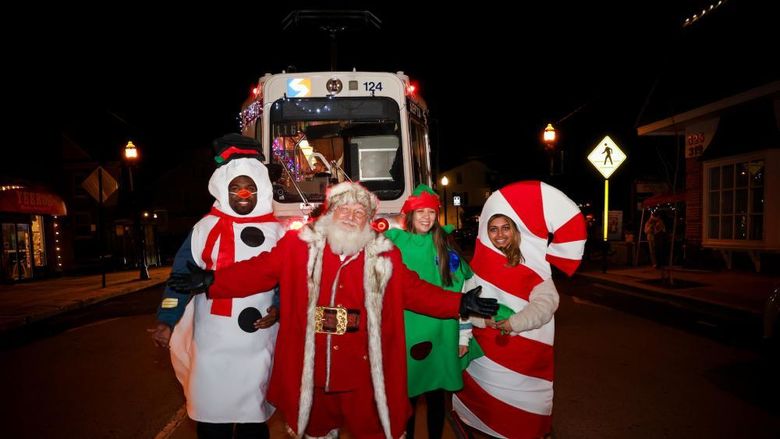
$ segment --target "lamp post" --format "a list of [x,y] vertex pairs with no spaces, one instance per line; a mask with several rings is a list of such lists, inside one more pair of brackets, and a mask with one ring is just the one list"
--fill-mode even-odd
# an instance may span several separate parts
[[545,148],[549,156],[549,173],[551,176],[554,175],[554,159],[555,147],[557,140],[557,134],[555,128],[549,122],[543,133],[543,141],[545,144]]
[[138,238],[136,244],[138,257],[139,275],[139,280],[146,280],[150,279],[148,268],[146,263],[145,240],[144,234],[140,224],[139,212],[137,207],[136,196],[134,189],[134,185],[132,168],[137,162],[139,158],[139,152],[132,141],[128,141],[124,149],[124,157],[127,164],[129,184],[129,188],[131,195],[133,220],[135,235]]
[[442,187],[443,187],[444,209],[444,221],[446,226],[448,224],[447,217],[447,206],[448,202],[447,193],[447,186],[449,182],[448,178],[444,175],[441,180]]

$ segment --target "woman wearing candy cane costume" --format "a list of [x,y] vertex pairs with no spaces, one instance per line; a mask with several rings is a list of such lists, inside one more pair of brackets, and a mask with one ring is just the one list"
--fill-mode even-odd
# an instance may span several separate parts
[[[502,306],[494,321],[474,322],[473,335],[486,355],[471,362],[464,373],[464,389],[453,396],[453,408],[463,422],[491,436],[511,438],[540,438],[550,433],[553,393],[553,366],[554,314],[558,304],[558,296],[551,278],[550,262],[570,276],[580,263],[586,237],[585,222],[576,204],[555,188],[539,181],[526,181],[510,185],[491,195],[483,208],[472,266],[476,282],[482,286],[482,297],[497,299]],[[512,250],[515,239],[520,251],[515,254]],[[549,233],[554,235],[548,246]]]
[[[274,290],[260,291],[246,298],[209,300],[205,295],[196,295],[191,299],[167,288],[157,316],[160,322],[175,327],[170,339],[172,363],[186,394],[188,415],[198,423],[199,438],[233,437],[234,423],[236,437],[268,437],[268,429],[264,423],[275,410],[265,399],[278,327],[275,323]],[[272,249],[284,231],[272,215],[272,189],[267,170],[260,160],[259,145],[252,139],[237,135],[229,135],[217,140],[222,150],[216,158],[218,165],[209,182],[209,191],[216,199],[210,213],[198,222],[177,256],[172,272],[186,271],[187,262],[208,269],[222,268]]]

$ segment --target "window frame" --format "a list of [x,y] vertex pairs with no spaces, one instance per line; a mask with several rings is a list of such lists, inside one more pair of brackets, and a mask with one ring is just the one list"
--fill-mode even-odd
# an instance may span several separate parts
[[[703,186],[702,201],[702,243],[706,246],[736,246],[753,247],[757,244],[764,243],[767,237],[766,230],[766,189],[767,183],[766,174],[768,166],[767,160],[768,156],[764,150],[754,153],[732,156],[710,161],[704,163],[702,171]],[[755,162],[761,162],[764,175],[760,186],[754,184],[748,173],[745,184],[739,182],[740,165],[746,165],[749,174],[751,165]],[[763,194],[764,204],[762,210],[756,210],[754,203],[753,190],[760,188]],[[760,217],[761,238],[756,239],[750,239],[756,226],[755,218]],[[744,211],[738,211],[738,196],[741,191],[745,192]],[[740,238],[738,222],[740,218],[744,218],[746,222],[744,233],[744,238]],[[713,183],[712,172],[717,169],[718,181]],[[728,225],[731,229],[731,233],[724,233],[723,226]],[[711,211],[712,204],[717,204],[717,213]],[[723,181],[727,176],[731,176],[732,182]],[[711,235],[711,231],[717,226],[717,234]]]

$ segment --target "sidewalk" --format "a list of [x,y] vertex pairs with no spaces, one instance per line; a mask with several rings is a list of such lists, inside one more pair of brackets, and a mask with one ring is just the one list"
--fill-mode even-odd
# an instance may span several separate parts
[[[676,268],[670,272],[676,284],[674,288],[667,287],[661,280],[664,272],[647,266],[637,267],[609,267],[607,273],[602,273],[598,261],[584,263],[577,274],[594,282],[627,289],[658,297],[673,297],[741,311],[757,316],[763,313],[766,300],[772,290],[780,284],[780,276],[732,271],[714,272]],[[149,269],[151,280],[139,281],[137,270],[106,274],[106,288],[101,288],[101,275],[67,277],[10,285],[0,285],[0,334],[56,315],[116,297],[159,285],[165,282],[170,272],[170,266]]]
[[66,312],[116,297],[159,285],[165,282],[170,272],[170,267],[149,268],[150,280],[139,280],[139,270],[109,273],[106,274],[106,288],[101,288],[101,275],[76,276],[9,285],[0,285],[0,334]]
[[[589,262],[583,265],[577,274],[592,281],[639,291],[654,296],[682,298],[687,300],[745,312],[749,314],[758,315],[763,314],[766,301],[772,290],[780,284],[780,276],[736,271],[722,271],[718,272],[686,269],[675,267],[671,270],[660,270],[648,266],[634,267],[609,267],[606,274],[601,272],[600,263]],[[673,287],[662,281],[663,276],[670,276],[675,283]]]

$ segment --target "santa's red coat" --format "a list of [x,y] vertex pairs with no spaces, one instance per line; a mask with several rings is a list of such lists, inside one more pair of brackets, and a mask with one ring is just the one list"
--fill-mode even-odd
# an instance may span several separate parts
[[[288,232],[272,251],[233,265],[217,272],[209,293],[214,298],[242,297],[257,291],[267,290],[278,283],[280,287],[280,324],[271,381],[268,396],[269,401],[282,411],[286,422],[294,431],[298,431],[301,383],[306,381],[304,374],[304,358],[310,289],[309,276],[314,261],[330,250],[316,230],[307,227],[298,232]],[[422,280],[403,264],[400,252],[380,234],[361,254],[367,273],[376,265],[390,271],[381,302],[381,339],[382,369],[380,373],[383,378],[392,437],[400,437],[405,430],[405,424],[411,413],[407,392],[407,379],[403,310],[407,309],[438,318],[452,318],[457,316],[462,295],[458,293],[448,292]],[[342,272],[341,281],[364,285],[365,276],[345,276]],[[334,273],[325,273],[314,281],[316,286],[320,279],[333,279]],[[330,292],[331,286],[323,283],[317,290],[317,297],[321,291]],[[352,370],[331,371],[332,377],[353,372]],[[350,416],[371,416],[374,411],[366,409],[366,413],[351,413]],[[308,410],[301,414],[308,419]],[[317,235],[321,241],[318,249]],[[316,361],[318,367],[324,362]],[[371,353],[370,346],[365,349]]]

